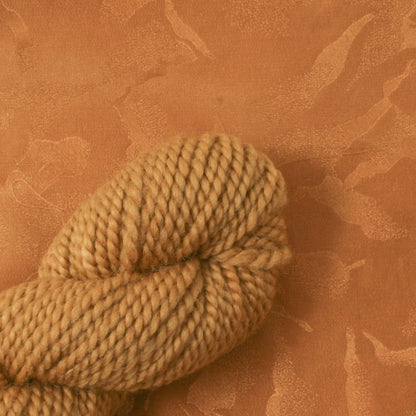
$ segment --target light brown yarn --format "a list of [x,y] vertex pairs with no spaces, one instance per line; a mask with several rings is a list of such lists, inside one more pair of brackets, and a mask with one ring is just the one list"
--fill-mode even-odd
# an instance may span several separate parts
[[281,209],[286,201],[284,179],[268,158],[232,137],[205,135],[198,140],[179,138],[150,153],[141,155],[86,201],[57,235],[41,263],[38,279],[10,289],[0,294],[0,416],[67,416],[114,415],[128,392],[158,387],[199,369],[243,341],[261,322],[270,308],[274,293],[276,274],[273,268],[287,262],[289,255]]

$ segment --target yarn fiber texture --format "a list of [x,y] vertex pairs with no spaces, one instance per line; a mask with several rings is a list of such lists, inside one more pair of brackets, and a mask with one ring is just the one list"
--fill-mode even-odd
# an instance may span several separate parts
[[267,157],[231,136],[206,134],[196,140],[180,137],[149,153],[142,154],[105,184],[80,207],[56,236],[41,262],[37,279],[0,292],[0,416],[114,416],[130,392],[156,388],[199,369],[242,342],[261,324],[271,306],[279,269],[290,257],[281,210],[286,202],[285,184],[281,174]]

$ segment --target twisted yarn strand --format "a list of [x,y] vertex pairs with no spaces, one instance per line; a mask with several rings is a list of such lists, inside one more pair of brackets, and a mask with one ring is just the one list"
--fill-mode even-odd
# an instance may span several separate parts
[[200,139],[177,138],[154,151],[140,156],[117,174],[80,207],[57,235],[42,260],[36,280],[16,286],[0,294],[0,414],[7,416],[91,416],[114,416],[129,392],[158,387],[199,369],[239,344],[260,325],[271,306],[276,284],[276,267],[286,263],[290,256],[281,211],[287,200],[282,176],[267,157],[232,136],[204,134]]

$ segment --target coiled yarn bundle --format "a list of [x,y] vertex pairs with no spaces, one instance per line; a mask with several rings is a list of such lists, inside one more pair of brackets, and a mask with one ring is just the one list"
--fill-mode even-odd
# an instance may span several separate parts
[[260,324],[271,306],[276,280],[275,266],[283,265],[289,258],[284,222],[280,211],[286,200],[284,181],[269,159],[233,137],[207,134],[196,140],[179,137],[153,152],[141,155],[86,201],[60,231],[42,260],[37,279],[0,293],[0,415],[5,416],[113,416],[129,392],[158,387],[199,369],[240,343]]

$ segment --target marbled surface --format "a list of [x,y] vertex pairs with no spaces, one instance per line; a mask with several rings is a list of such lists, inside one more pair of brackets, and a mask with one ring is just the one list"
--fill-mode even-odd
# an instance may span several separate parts
[[282,289],[263,328],[245,344],[205,370],[150,394],[138,396],[132,415],[168,416],[416,416],[416,2],[412,0],[74,0],[1,0],[0,5],[0,290],[35,277],[40,258],[57,231],[78,205],[108,177],[137,154],[178,133],[196,136],[206,131],[231,133],[263,150],[285,174],[290,201],[286,213],[294,260],[281,280]]

